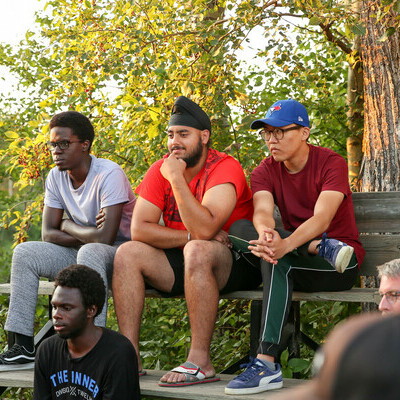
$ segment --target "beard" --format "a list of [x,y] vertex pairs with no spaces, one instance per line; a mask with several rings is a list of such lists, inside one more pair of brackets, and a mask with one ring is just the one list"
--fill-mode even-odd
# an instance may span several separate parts
[[200,160],[203,154],[203,145],[200,137],[197,145],[195,149],[189,154],[185,157],[180,158],[186,163],[186,168],[190,168],[196,166]]

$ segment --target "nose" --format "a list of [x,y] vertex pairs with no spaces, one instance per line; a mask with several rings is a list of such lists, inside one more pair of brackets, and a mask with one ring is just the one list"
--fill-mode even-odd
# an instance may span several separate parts
[[56,320],[61,318],[59,311],[59,309],[57,308],[53,308],[52,313],[52,318]]
[[379,311],[383,312],[385,311],[389,311],[390,309],[390,303],[387,301],[386,296],[383,296],[379,304]]
[[52,154],[58,154],[62,152],[62,151],[58,145],[56,146],[52,149]]
[[278,141],[272,133],[268,141],[268,143],[277,143]]
[[171,139],[171,144],[174,145],[180,144],[179,143],[179,135],[173,135],[173,137]]

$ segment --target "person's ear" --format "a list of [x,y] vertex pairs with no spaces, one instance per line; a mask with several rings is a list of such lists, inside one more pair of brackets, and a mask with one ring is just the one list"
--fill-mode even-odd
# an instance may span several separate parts
[[301,128],[302,130],[302,139],[303,141],[307,141],[309,137],[310,133],[310,129],[307,127],[303,127]]
[[96,305],[92,305],[87,308],[87,318],[94,318],[96,316],[97,312],[98,309]]
[[201,140],[202,144],[206,145],[208,143],[210,136],[210,132],[208,130],[204,130],[202,131],[201,132]]
[[82,151],[88,151],[88,150],[90,146],[90,141],[88,140],[86,140],[81,143],[83,143],[82,147]]

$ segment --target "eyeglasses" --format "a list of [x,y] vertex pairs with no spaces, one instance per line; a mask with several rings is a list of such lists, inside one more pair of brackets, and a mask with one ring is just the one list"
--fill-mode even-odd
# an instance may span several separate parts
[[266,128],[261,129],[258,133],[259,133],[263,140],[268,141],[269,141],[272,135],[273,135],[276,140],[282,140],[285,132],[293,130],[299,129],[303,126],[297,125],[296,126],[287,128],[276,128],[272,130],[269,130]]
[[70,144],[79,142],[83,142],[79,140],[80,141],[64,141],[54,142],[48,141],[46,144],[47,148],[51,151],[55,151],[56,147],[57,147],[61,150],[65,150],[69,148]]
[[382,301],[383,297],[386,297],[386,300],[392,305],[397,302],[397,301],[400,296],[400,291],[387,291],[389,292],[381,293],[380,294],[381,299]]

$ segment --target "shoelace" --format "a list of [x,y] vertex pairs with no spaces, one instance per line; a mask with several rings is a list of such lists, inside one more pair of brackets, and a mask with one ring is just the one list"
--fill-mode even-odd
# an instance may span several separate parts
[[246,368],[244,372],[239,375],[236,379],[239,379],[245,381],[250,379],[262,369],[266,367],[264,367],[260,365],[258,365],[253,357],[250,357],[250,362],[246,364],[242,364],[241,363],[240,368]]
[[326,242],[327,234],[325,231],[322,236],[322,239],[319,245],[318,244],[319,252],[320,254],[324,255],[326,251]]

